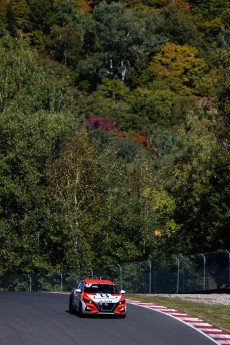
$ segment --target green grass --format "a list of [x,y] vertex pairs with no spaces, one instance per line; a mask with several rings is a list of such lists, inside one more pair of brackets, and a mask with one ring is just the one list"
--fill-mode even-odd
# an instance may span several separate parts
[[211,305],[189,302],[170,297],[151,296],[132,294],[126,294],[127,299],[131,299],[140,301],[145,302],[149,302],[158,304],[167,307],[175,309],[180,312],[184,312],[195,317],[197,317],[226,332],[230,334],[230,306],[217,304],[215,305]]

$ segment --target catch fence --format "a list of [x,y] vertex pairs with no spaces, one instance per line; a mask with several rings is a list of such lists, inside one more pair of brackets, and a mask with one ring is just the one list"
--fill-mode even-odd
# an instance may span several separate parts
[[90,267],[73,270],[64,270],[56,272],[45,273],[27,274],[16,276],[10,276],[0,277],[0,291],[28,291],[32,292],[37,291],[70,291],[80,279],[86,278],[112,279],[122,289],[128,293],[151,294],[166,294],[214,292],[230,292],[230,249],[220,252],[204,253],[187,256],[175,256],[139,262],[123,263],[114,265],[91,268]]

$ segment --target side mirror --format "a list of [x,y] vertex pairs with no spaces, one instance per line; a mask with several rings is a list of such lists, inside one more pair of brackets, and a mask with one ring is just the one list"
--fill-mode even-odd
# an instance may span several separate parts
[[80,293],[82,292],[81,289],[79,289],[79,288],[75,290],[75,292]]
[[120,294],[125,294],[127,292],[124,290],[119,291],[122,293]]

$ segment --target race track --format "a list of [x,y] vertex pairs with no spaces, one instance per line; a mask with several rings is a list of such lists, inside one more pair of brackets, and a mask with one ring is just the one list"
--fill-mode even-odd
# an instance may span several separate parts
[[91,317],[83,318],[73,315],[68,312],[68,295],[63,295],[47,293],[2,293],[0,295],[0,345],[212,345],[215,343],[198,332],[178,321],[167,316],[151,310],[128,304],[127,317],[124,319],[119,319],[112,317]]

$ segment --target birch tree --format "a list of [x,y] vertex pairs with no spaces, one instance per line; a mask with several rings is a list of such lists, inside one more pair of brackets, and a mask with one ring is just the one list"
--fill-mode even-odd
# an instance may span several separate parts
[[127,73],[141,55],[151,53],[152,51],[157,50],[162,41],[161,35],[155,35],[155,30],[158,20],[156,16],[153,12],[140,17],[136,11],[126,8],[124,4],[120,3],[115,3],[107,4],[103,2],[95,7],[91,18],[87,23],[85,35],[85,49],[88,56],[86,60],[80,62],[79,67],[79,74],[81,79],[93,79],[97,81],[104,77],[114,78],[116,75],[124,84],[126,81]]

